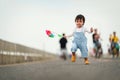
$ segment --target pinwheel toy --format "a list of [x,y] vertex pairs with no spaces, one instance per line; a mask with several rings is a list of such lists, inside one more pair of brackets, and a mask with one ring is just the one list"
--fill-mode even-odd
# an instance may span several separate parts
[[55,36],[56,35],[61,38],[63,36],[59,34],[51,31],[50,30],[46,30],[46,33],[49,37],[54,38]]

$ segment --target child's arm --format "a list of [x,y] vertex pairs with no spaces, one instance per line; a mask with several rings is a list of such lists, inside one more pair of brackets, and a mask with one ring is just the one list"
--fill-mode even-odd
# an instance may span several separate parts
[[65,37],[69,38],[73,36],[73,33],[67,36]]
[[91,26],[90,30],[91,34],[93,32],[93,28]]
[[90,30],[87,30],[86,28],[85,32],[92,33],[93,32],[93,28],[91,26]]
[[69,38],[72,37],[76,29],[76,27],[71,34],[65,37]]

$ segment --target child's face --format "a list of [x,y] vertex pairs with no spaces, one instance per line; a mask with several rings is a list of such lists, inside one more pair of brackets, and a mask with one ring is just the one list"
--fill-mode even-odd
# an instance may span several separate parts
[[82,27],[84,23],[83,24],[83,19],[79,19],[75,21],[77,27],[80,28]]

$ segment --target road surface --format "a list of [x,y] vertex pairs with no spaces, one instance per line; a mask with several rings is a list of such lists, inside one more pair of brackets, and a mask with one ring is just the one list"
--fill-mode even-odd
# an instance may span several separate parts
[[120,59],[113,59],[109,58],[99,59],[89,58],[90,62],[91,62],[90,65],[85,65],[83,61],[83,59],[76,59],[78,60],[74,63],[69,60],[63,61],[65,60],[56,59],[48,61],[37,62],[27,63],[20,64],[14,65],[0,66],[0,80],[120,80]]

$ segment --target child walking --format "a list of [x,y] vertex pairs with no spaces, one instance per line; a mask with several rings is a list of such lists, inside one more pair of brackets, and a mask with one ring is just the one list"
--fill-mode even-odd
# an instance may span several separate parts
[[76,61],[76,55],[75,54],[78,48],[81,52],[81,54],[84,59],[84,63],[87,64],[89,64],[88,57],[87,41],[87,39],[85,35],[86,32],[91,33],[93,32],[93,28],[89,29],[91,30],[86,30],[88,29],[84,27],[85,19],[85,17],[84,16],[80,14],[81,15],[77,15],[75,19],[76,28],[75,29],[71,35],[67,36],[68,37],[72,37],[73,35],[74,39],[74,41],[73,39],[71,50],[72,54],[71,61],[74,62]]

